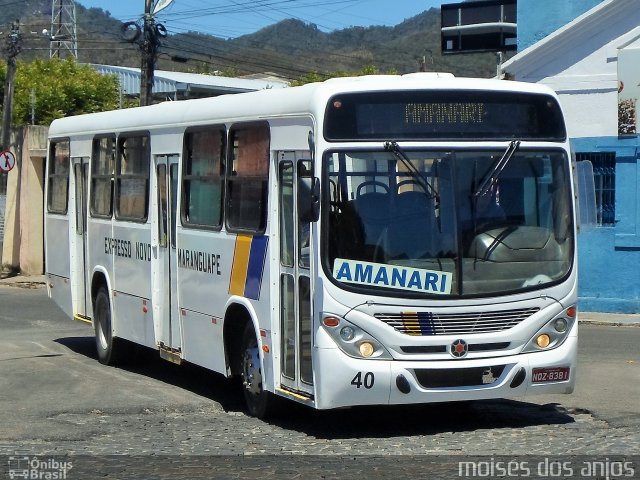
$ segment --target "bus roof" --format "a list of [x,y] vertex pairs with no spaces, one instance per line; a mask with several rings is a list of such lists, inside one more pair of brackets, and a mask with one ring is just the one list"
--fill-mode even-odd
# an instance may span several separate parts
[[427,72],[402,75],[378,75],[338,78],[297,87],[226,95],[201,99],[165,102],[161,104],[68,117],[56,120],[50,126],[49,137],[56,138],[77,135],[93,135],[101,133],[169,128],[203,124],[226,123],[286,116],[322,116],[329,98],[340,93],[368,91],[437,90],[479,90],[538,93],[555,96],[553,90],[541,85],[492,79],[456,78],[449,74]]

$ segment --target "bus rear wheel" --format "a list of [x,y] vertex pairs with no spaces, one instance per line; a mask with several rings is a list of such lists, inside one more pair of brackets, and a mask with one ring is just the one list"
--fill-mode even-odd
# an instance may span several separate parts
[[243,335],[241,351],[241,376],[243,393],[249,414],[252,416],[263,419],[272,416],[277,413],[277,404],[278,398],[270,392],[264,390],[263,377],[258,343],[252,323],[248,323],[245,328]]
[[121,362],[124,356],[124,347],[119,340],[113,336],[111,316],[111,307],[108,292],[106,288],[103,286],[99,288],[94,301],[94,310],[93,321],[98,359],[102,364],[109,365],[115,365]]

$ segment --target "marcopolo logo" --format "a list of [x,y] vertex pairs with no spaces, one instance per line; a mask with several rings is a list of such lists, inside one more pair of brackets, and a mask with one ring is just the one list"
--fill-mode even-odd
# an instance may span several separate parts
[[450,345],[450,354],[455,358],[462,358],[466,356],[468,352],[468,345],[463,339],[459,339],[455,341]]
[[68,478],[68,473],[73,467],[72,462],[59,460],[54,458],[44,458],[14,455],[9,457],[8,461],[9,467],[9,479],[16,479],[45,480],[64,480]]

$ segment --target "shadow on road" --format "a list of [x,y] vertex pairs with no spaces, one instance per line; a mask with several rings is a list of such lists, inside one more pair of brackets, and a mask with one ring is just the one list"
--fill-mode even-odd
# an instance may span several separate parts
[[[189,391],[197,395],[208,398],[220,404],[225,411],[231,411],[240,412],[244,411],[244,402],[238,381],[234,379],[228,379],[221,375],[196,365],[185,363],[179,366],[161,359],[157,351],[130,343],[131,351],[130,361],[117,366],[117,368],[143,376],[170,385]],[[94,360],[98,363],[94,337],[70,337],[58,338],[53,340],[74,352]]]
[[[573,423],[574,419],[558,405],[542,405],[506,400],[487,400],[481,401],[378,407],[361,407],[331,411],[315,411],[311,414],[304,416],[304,422],[300,422],[292,411],[288,419],[282,418],[271,422],[285,429],[297,430],[318,438],[344,439],[365,437],[382,438],[402,436],[427,435],[507,428],[520,428],[538,425],[552,425]],[[296,410],[303,408],[296,404]]]
[[[519,401],[505,400],[486,400],[484,401],[458,402],[416,405],[361,407],[323,411],[319,411],[287,401],[279,416],[267,421],[272,425],[322,439],[378,438],[463,432],[507,428],[520,428],[539,425],[553,425],[573,423],[575,419],[559,404],[541,405]],[[245,412],[244,404],[239,382],[188,363],[178,366],[161,360],[155,350],[139,347],[135,347],[131,362],[118,368],[186,390],[219,403],[226,412]],[[67,337],[54,340],[76,353],[97,360],[93,337]]]

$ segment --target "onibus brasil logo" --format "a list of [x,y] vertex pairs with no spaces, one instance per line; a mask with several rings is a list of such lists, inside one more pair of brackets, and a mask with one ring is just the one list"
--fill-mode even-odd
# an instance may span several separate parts
[[72,462],[58,460],[54,458],[43,458],[18,455],[8,457],[9,475],[9,479],[52,480],[64,480],[68,478],[68,473],[73,467]]

